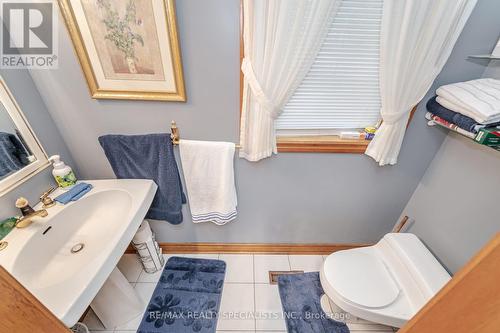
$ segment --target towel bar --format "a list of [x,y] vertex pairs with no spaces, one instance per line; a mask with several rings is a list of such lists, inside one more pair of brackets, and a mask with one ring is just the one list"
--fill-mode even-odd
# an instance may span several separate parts
[[[171,138],[173,145],[178,145],[180,140],[179,129],[177,126],[175,121],[173,120],[172,119],[171,126]],[[235,144],[235,148],[237,149],[241,149],[243,147],[239,144]]]

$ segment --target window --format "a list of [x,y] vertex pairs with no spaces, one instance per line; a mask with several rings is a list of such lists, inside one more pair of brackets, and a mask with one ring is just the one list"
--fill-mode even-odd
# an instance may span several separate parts
[[[339,134],[340,130],[356,129],[374,125],[380,118],[379,67],[379,51],[380,29],[382,14],[383,0],[342,0],[337,14],[330,26],[328,33],[310,70],[286,106],[276,125],[280,136],[315,135],[327,136]],[[358,148],[362,153],[368,142],[363,142]]]

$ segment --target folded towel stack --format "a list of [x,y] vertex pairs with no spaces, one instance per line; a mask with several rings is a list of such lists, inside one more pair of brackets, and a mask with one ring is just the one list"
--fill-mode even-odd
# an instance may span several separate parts
[[71,201],[76,201],[83,197],[84,195],[90,191],[93,187],[91,184],[85,183],[79,183],[72,187],[71,189],[55,198],[54,200],[62,204],[66,204],[70,202]]
[[436,93],[437,95],[430,99],[426,105],[429,112],[428,119],[447,127],[451,128],[469,137],[474,138],[482,129],[500,126],[500,81],[493,79],[479,79],[475,80],[445,85],[437,89]]
[[500,121],[500,81],[494,79],[486,78],[445,85],[440,87],[436,92],[437,96],[436,101],[442,106],[448,109],[473,119],[480,124],[489,125]]
[[457,112],[455,112],[443,106],[437,102],[437,96],[435,96],[428,101],[426,106],[428,111],[434,115],[439,117],[450,123],[455,125],[460,128],[468,132],[475,134],[481,129],[487,127],[500,125],[500,122],[495,123],[486,125],[487,124],[480,124],[475,120],[469,117]]
[[237,214],[236,208],[237,204],[237,198],[234,177],[234,169],[233,164],[235,148],[234,143],[220,142],[208,142],[185,140],[181,140],[179,145],[182,165],[193,223],[208,222],[212,222],[219,225],[222,225],[236,218]]

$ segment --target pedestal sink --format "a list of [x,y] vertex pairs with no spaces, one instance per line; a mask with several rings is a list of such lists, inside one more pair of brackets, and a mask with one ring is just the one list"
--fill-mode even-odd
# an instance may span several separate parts
[[[45,218],[36,218],[30,226],[24,229],[14,229],[4,240],[8,242],[8,247],[0,252],[0,264],[7,270],[68,327],[73,326],[84,312],[115,268],[147,212],[153,199],[157,187],[154,182],[147,180],[97,180],[88,182],[94,186],[93,190],[79,200],[65,205],[58,204],[48,210],[49,215]],[[57,192],[52,196],[56,196],[61,192]]]

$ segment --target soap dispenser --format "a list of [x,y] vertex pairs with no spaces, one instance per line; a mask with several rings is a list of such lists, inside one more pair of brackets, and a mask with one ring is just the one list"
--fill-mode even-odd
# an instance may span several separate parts
[[75,185],[77,180],[75,175],[71,167],[67,165],[61,160],[59,155],[52,155],[49,159],[53,164],[53,168],[52,173],[58,185],[63,189],[69,189]]

